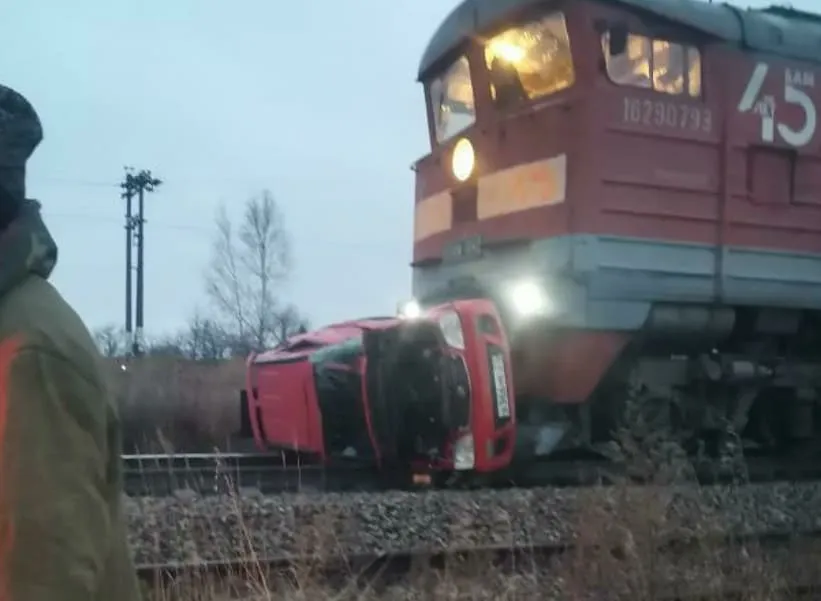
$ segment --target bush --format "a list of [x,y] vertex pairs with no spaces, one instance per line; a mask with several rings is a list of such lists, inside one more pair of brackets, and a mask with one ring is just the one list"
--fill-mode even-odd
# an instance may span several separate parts
[[231,437],[239,431],[239,392],[244,384],[244,361],[240,359],[221,361],[193,361],[179,358],[158,356],[135,359],[108,359],[107,363],[121,413],[124,435],[124,452],[209,452],[216,448],[228,449]]

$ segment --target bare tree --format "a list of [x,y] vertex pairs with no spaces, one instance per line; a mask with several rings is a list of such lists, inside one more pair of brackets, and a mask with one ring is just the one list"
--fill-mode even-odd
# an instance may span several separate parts
[[156,337],[146,343],[146,354],[150,356],[162,356],[182,358],[197,361],[214,361],[231,358],[233,351],[234,342],[233,338],[219,323],[196,312],[192,317],[186,327],[174,333]]
[[185,355],[183,348],[184,338],[178,335],[166,335],[147,340],[144,346],[144,352],[146,356],[161,357],[184,357]]
[[281,342],[290,336],[300,332],[305,332],[310,326],[308,320],[300,314],[296,307],[290,305],[274,314],[274,319],[272,335],[276,343]]
[[215,360],[224,359],[231,352],[231,342],[230,337],[223,327],[214,320],[204,317],[200,313],[195,313],[188,325],[187,330],[180,336],[182,348],[186,357],[193,360]]
[[243,352],[242,347],[261,349],[279,340],[283,322],[293,322],[297,314],[294,308],[280,306],[278,293],[291,274],[291,244],[282,215],[271,193],[267,190],[248,200],[239,226],[234,225],[222,206],[216,220],[217,232],[212,251],[212,258],[206,277],[206,290],[215,307],[225,322],[227,331],[234,339],[235,354]]
[[93,337],[101,353],[106,357],[117,357],[125,354],[126,341],[124,329],[113,325],[107,325],[94,330]]

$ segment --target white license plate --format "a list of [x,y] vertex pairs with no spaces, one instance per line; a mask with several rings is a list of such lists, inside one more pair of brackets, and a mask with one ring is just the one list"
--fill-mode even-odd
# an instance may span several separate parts
[[510,417],[510,406],[505,369],[504,356],[499,354],[494,353],[491,357],[491,362],[493,381],[495,389],[496,397],[497,415],[502,419]]

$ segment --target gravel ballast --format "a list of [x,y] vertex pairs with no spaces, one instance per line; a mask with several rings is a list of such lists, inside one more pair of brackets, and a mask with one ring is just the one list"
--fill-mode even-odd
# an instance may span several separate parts
[[146,566],[249,558],[286,559],[298,557],[321,558],[342,554],[377,555],[412,551],[430,552],[487,547],[518,548],[564,544],[583,539],[600,542],[609,536],[617,544],[635,530],[647,531],[650,523],[655,536],[676,538],[700,536],[807,533],[821,530],[821,483],[719,487],[549,488],[456,492],[272,495],[248,493],[241,496],[200,496],[186,491],[170,497],[125,498],[125,509],[129,525],[129,536],[138,566]]

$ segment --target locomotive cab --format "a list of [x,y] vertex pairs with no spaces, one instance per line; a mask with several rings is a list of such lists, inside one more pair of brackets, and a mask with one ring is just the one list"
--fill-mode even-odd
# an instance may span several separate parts
[[[566,203],[568,183],[568,156],[575,153],[581,133],[576,119],[581,91],[593,81],[584,46],[592,41],[582,24],[587,17],[579,2],[526,3],[509,14],[499,5],[484,3],[475,21],[473,3],[465,2],[447,18],[432,39],[420,63],[419,78],[424,86],[432,153],[416,162],[416,204],[414,226],[414,294],[424,305],[457,298],[483,297],[492,299],[500,313],[513,348],[517,391],[525,395],[532,388],[528,370],[541,374],[543,365],[529,367],[526,360],[535,354],[525,345],[540,338],[532,334],[561,309],[563,289],[546,279],[539,258],[558,263],[562,256],[535,257],[529,252],[532,244],[567,227],[572,214]],[[476,36],[458,36],[469,27],[475,28]]]
[[[413,274],[414,296],[424,305],[455,299],[482,297],[494,302],[510,342],[517,410],[517,456],[548,453],[560,445],[568,431],[566,416],[531,402],[544,396],[544,376],[551,368],[559,372],[570,367],[562,357],[550,357],[546,347],[553,344],[554,332],[546,333],[560,315],[567,289],[544,272],[566,260],[566,253],[532,253],[533,246],[569,227],[573,212],[566,202],[569,184],[568,158],[577,152],[582,131],[577,117],[584,89],[591,87],[594,76],[585,46],[595,42],[586,27],[588,17],[580,2],[523,2],[513,11],[489,2],[465,2],[449,16],[434,35],[420,63],[419,76],[425,91],[431,153],[417,162]],[[587,369],[582,377],[553,380],[568,395],[587,395],[598,376],[594,371],[608,362],[602,356],[613,344],[596,336],[578,345],[589,360],[576,370]]]

